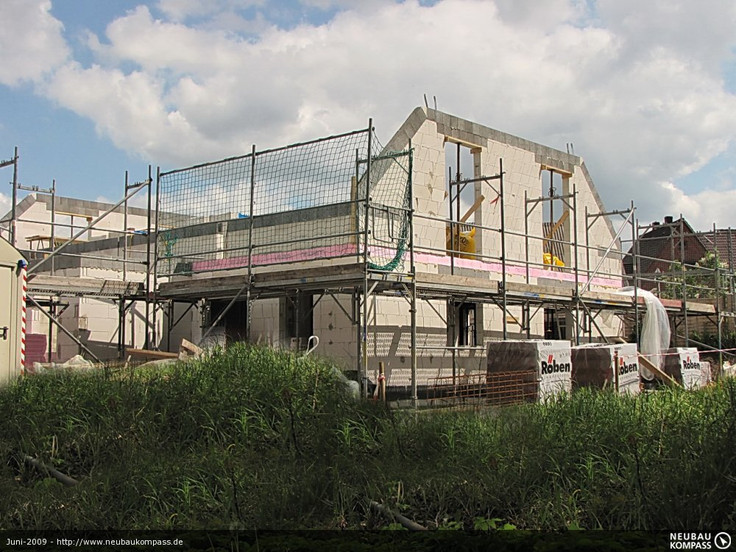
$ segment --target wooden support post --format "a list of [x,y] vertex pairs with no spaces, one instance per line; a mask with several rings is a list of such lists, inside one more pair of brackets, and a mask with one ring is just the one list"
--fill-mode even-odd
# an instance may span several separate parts
[[379,393],[379,398],[382,402],[387,403],[386,390],[385,365],[383,361],[379,361],[379,373],[378,377]]
[[615,388],[616,392],[619,392],[619,360],[618,351],[614,351],[614,378]]

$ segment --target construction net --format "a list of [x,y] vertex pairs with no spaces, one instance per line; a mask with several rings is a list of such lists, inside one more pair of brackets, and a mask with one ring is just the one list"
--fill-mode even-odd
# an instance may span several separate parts
[[409,152],[380,155],[381,145],[365,130],[260,152],[160,174],[157,201],[158,217],[157,270],[159,275],[187,274],[286,263],[312,262],[321,260],[352,257],[376,270],[397,270],[407,249],[410,183]]
[[[385,152],[372,158],[369,175],[370,185],[368,194],[369,200],[367,223],[367,265],[370,270],[391,272],[404,270],[404,262],[409,242],[409,226],[411,202],[411,152]],[[365,185],[362,180],[359,189],[360,197],[365,197]],[[366,230],[365,217],[360,217],[360,230]]]

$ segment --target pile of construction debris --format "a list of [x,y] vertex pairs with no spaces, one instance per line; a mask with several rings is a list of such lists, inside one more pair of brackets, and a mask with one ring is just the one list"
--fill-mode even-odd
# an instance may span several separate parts
[[128,348],[126,351],[127,355],[126,366],[135,358],[147,361],[139,366],[162,366],[174,364],[180,361],[186,361],[201,357],[204,353],[204,349],[185,339],[182,339],[178,353],[160,351],[143,349]]
[[[183,338],[178,353],[166,352],[154,350],[129,348],[126,351],[127,355],[125,363],[126,367],[134,364],[140,367],[145,366],[151,367],[155,366],[159,367],[174,364],[181,361],[186,361],[201,357],[205,351],[201,348]],[[91,370],[100,366],[79,355],[77,355],[62,363],[56,362],[34,362],[31,366],[26,368],[26,374],[33,375],[51,372],[70,371],[77,372]]]

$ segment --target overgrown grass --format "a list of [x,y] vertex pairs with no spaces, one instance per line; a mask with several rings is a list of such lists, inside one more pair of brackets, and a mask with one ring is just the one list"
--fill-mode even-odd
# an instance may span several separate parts
[[[370,510],[371,499],[431,528],[487,528],[507,523],[519,528],[561,529],[566,528],[736,530],[736,384],[730,380],[697,392],[663,390],[636,398],[586,391],[543,405],[530,405],[480,412],[395,412],[374,403],[351,400],[327,363],[245,346],[237,346],[202,361],[159,370],[26,377],[0,393],[0,497],[0,529],[335,528],[377,528],[391,523]],[[26,453],[81,481],[76,487],[65,487],[22,461]]]

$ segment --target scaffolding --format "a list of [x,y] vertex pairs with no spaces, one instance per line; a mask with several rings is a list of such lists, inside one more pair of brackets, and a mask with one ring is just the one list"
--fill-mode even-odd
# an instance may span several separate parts
[[[722,330],[734,316],[734,270],[730,228],[728,232],[728,264],[705,268],[686,255],[688,239],[703,244],[707,237],[688,229],[682,220],[669,223],[670,252],[665,267],[649,273],[641,265],[662,258],[646,249],[652,226],[640,226],[633,201],[626,209],[609,211],[581,208],[581,192],[571,178],[573,156],[541,162],[540,177],[550,175],[548,192],[541,181],[537,194],[526,187],[520,200],[500,157],[481,159],[481,148],[465,142],[475,159],[472,179],[448,170],[447,196],[436,211],[416,207],[427,200],[414,181],[416,148],[411,141],[395,150],[380,145],[370,120],[365,129],[259,152],[255,145],[247,155],[165,172],[130,185],[125,176],[125,198],[81,227],[56,219],[54,206],[47,243],[31,252],[31,292],[55,325],[64,296],[108,297],[117,302],[121,322],[133,303],[145,302],[146,348],[170,349],[172,332],[195,310],[203,319],[200,344],[212,338],[224,321],[233,322],[232,338],[253,341],[254,305],[263,300],[278,300],[295,346],[307,342],[317,310],[327,301],[348,320],[353,338],[350,355],[365,394],[369,392],[372,369],[383,348],[408,358],[409,396],[416,402],[421,387],[435,390],[437,400],[458,395],[503,401],[478,374],[484,373],[485,340],[511,337],[567,339],[576,343],[610,340],[610,319],[617,319],[637,340],[641,299],[614,293],[626,284],[658,291],[684,344],[691,343],[695,321],[709,320],[718,336],[717,350],[722,351]],[[100,261],[121,264],[121,282],[62,281],[56,273],[57,261],[67,256],[95,256]],[[77,240],[111,213],[122,210],[125,220],[120,229],[104,229],[123,237],[121,253],[111,257],[84,250]],[[391,330],[376,321],[385,298],[399,304],[406,323],[389,346]],[[146,227],[142,233],[127,228],[128,200],[141,191],[147,192]],[[16,214],[18,150],[12,160],[0,166],[14,166],[13,210],[7,226],[14,241],[19,218]],[[437,356],[444,363],[439,374],[427,378],[423,364]],[[420,315],[441,321],[442,330],[428,336]],[[476,201],[463,216],[463,191],[471,190]],[[126,341],[122,321],[118,330],[118,356],[123,358]],[[140,282],[126,286],[133,271],[144,274]],[[56,199],[56,183],[49,190],[32,190]],[[477,247],[469,249],[462,238],[473,235]],[[607,242],[593,239],[604,225]],[[721,230],[712,228],[712,241],[722,240]],[[61,244],[61,228],[70,230]]]
[[[189,222],[178,226],[157,215],[160,230],[157,242],[157,277],[167,279],[155,286],[159,299],[201,304],[202,299],[228,301],[216,317],[211,317],[205,333],[215,328],[238,302],[245,302],[245,339],[252,339],[252,304],[259,299],[285,297],[295,306],[300,293],[315,297],[296,318],[309,318],[323,298],[330,297],[354,327],[356,348],[353,356],[364,392],[368,392],[369,367],[381,338],[375,320],[376,297],[400,297],[407,306],[411,398],[417,401],[420,383],[417,374],[419,355],[436,350],[451,356],[451,374],[420,382],[422,386],[436,387],[438,381],[458,383],[463,378],[456,361],[468,353],[478,355],[480,371],[485,347],[463,335],[461,320],[463,304],[489,305],[502,313],[498,338],[508,338],[511,327],[528,338],[540,333],[531,326],[540,311],[562,312],[569,322],[567,338],[575,342],[610,340],[597,320],[607,314],[623,320],[640,318],[639,299],[600,290],[600,280],[619,289],[627,280],[622,271],[624,234],[630,234],[632,243],[638,243],[634,204],[625,210],[578,213],[578,190],[563,177],[563,192],[532,198],[524,191],[524,229],[510,229],[506,220],[505,173],[501,157],[493,174],[476,173],[473,178],[449,180],[448,217],[416,211],[412,178],[413,147],[395,153],[377,147],[371,123],[365,130],[263,152],[253,149],[249,155],[158,175],[157,209]],[[495,225],[461,216],[460,193],[467,187],[474,188],[476,197],[488,194],[500,214]],[[447,341],[418,343],[417,310],[424,303],[448,328]],[[674,320],[717,315],[714,305],[671,299],[666,305]],[[531,222],[545,204],[563,206],[563,212],[548,234],[533,229]],[[448,243],[418,244],[416,225],[446,228]],[[497,243],[496,254],[479,249],[468,254],[459,244],[463,235],[472,231],[476,240]],[[448,268],[441,274],[417,269],[417,257],[442,257]],[[565,266],[549,266],[537,251],[564,251]],[[592,243],[591,234],[602,223],[609,226],[610,243]],[[522,255],[509,253],[508,240],[524,241]],[[486,266],[496,266],[497,279],[477,277]],[[481,312],[473,312],[476,324],[483,325]]]
[[[141,302],[145,304],[145,319],[148,326],[152,278],[148,277],[153,263],[151,244],[152,229],[151,188],[152,181],[149,166],[149,178],[141,182],[130,183],[125,172],[125,196],[114,205],[70,199],[58,196],[56,180],[49,188],[23,185],[18,178],[20,156],[16,146],[12,160],[0,162],[0,167],[13,165],[12,200],[9,216],[0,221],[0,230],[6,233],[7,238],[29,261],[28,303],[48,320],[46,362],[56,360],[54,331],[65,336],[79,348],[79,352],[100,363],[99,352],[94,351],[80,336],[80,330],[88,330],[77,324],[71,329],[60,319],[70,305],[70,298],[94,299],[117,304],[118,313],[116,350],[118,359],[123,359],[126,345],[126,317],[134,304]],[[148,195],[145,227],[136,229],[128,228],[129,200],[143,191]],[[123,277],[70,277],[65,274],[65,269],[76,267],[80,269],[86,264],[94,268],[105,266],[112,268]],[[19,191],[32,194],[45,205],[44,213],[30,213],[26,216],[19,212],[23,202],[19,200]],[[120,229],[108,221],[112,213],[122,215]],[[141,282],[129,281],[131,273],[144,273]]]

